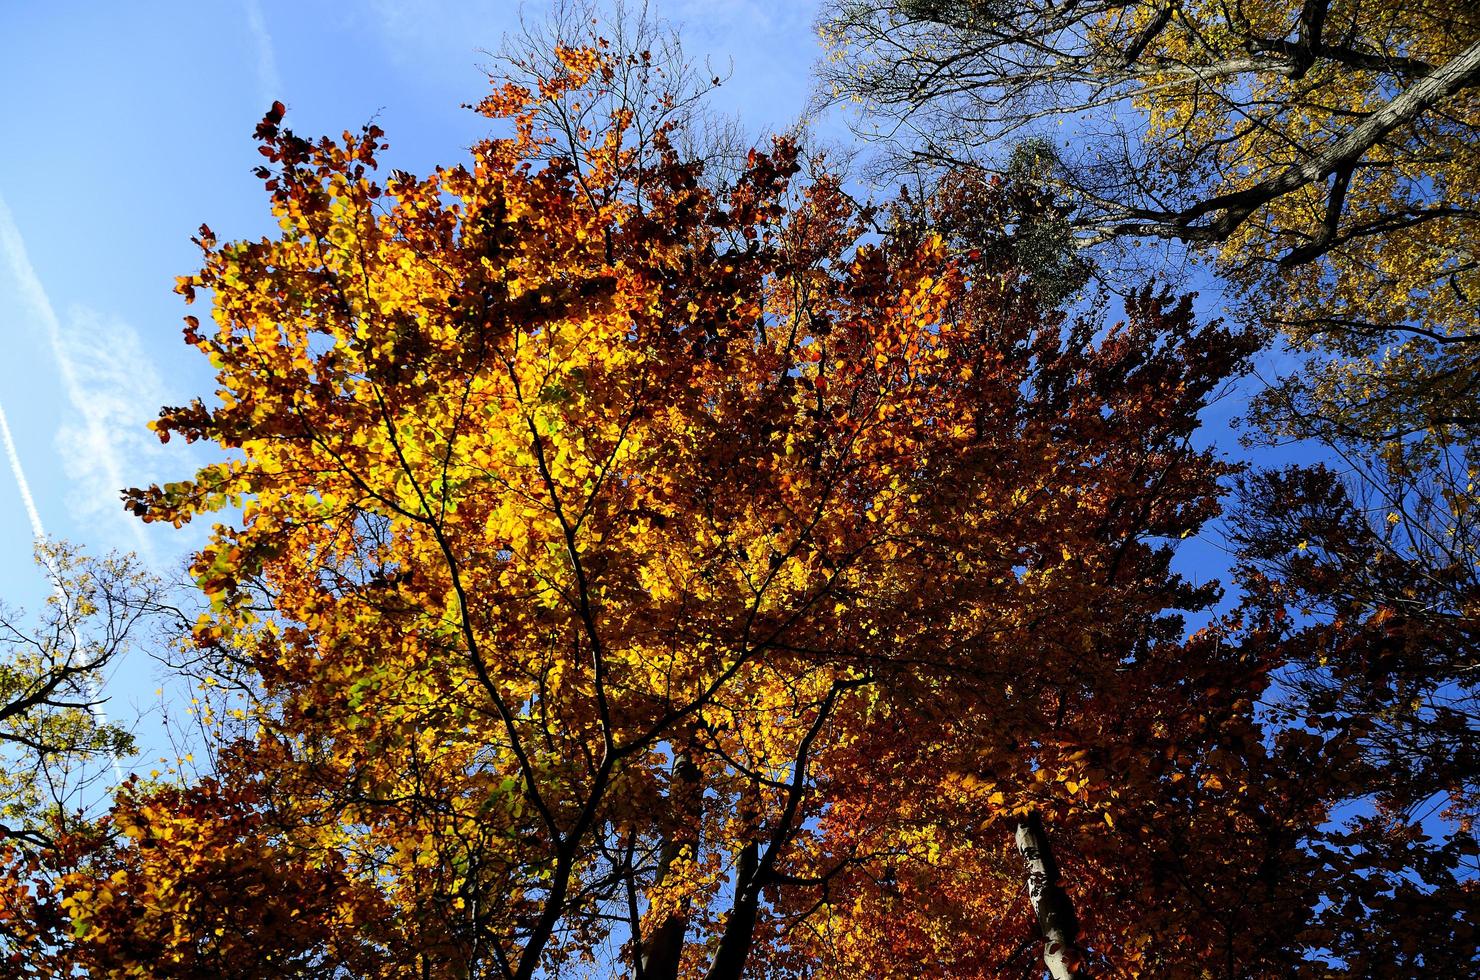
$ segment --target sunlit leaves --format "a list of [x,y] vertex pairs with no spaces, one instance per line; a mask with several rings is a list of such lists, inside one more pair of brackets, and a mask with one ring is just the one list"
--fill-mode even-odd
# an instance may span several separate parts
[[[1284,788],[1255,793],[1262,760],[1249,697],[1262,675],[1230,626],[1182,644],[1182,613],[1205,610],[1216,594],[1173,573],[1171,546],[1213,517],[1226,464],[1188,442],[1205,401],[1241,364],[1249,339],[1193,320],[1190,303],[1147,289],[1130,296],[1121,324],[1046,311],[1010,249],[953,248],[950,198],[864,209],[789,139],[757,151],[722,189],[676,151],[672,125],[640,131],[640,106],[615,110],[596,136],[566,154],[551,121],[636,63],[599,47],[559,49],[549,76],[499,89],[480,109],[514,124],[514,135],[477,144],[467,165],[377,181],[378,129],[314,142],[291,133],[276,106],[258,130],[278,236],[242,243],[201,233],[202,267],[179,291],[212,306],[186,333],[218,370],[214,401],[165,410],[155,428],[230,452],[193,479],[130,493],[132,509],[150,521],[221,520],[191,569],[213,606],[193,634],[216,679],[240,695],[217,780],[182,789],[131,787],[67,871],[61,901],[89,956],[211,970],[254,934],[292,976],[339,968],[371,976],[542,975],[587,957],[606,968],[827,975],[872,962],[920,962],[937,976],[986,972],[1023,939],[1020,872],[1003,863],[1014,820],[1040,813],[1081,881],[1118,889],[1114,904],[1085,903],[1086,934],[1106,965],[1139,964],[1140,919],[1200,888],[1216,900],[1170,963],[1200,963],[1217,942],[1190,938],[1236,906],[1234,881]],[[1264,933],[1269,949],[1238,950],[1241,963],[1266,964],[1287,949]],[[1179,854],[1178,834],[1218,841],[1210,856]],[[1148,848],[1172,870],[1148,883],[1136,872]],[[1012,189],[988,183],[971,199],[988,206]],[[915,956],[952,936],[959,953]]]

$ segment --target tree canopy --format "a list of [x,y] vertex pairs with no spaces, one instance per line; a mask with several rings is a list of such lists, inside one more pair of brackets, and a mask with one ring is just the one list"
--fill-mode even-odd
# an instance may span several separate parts
[[1040,180],[1058,189],[1082,242],[1170,238],[1213,251],[1220,269],[1241,291],[1254,318],[1328,354],[1295,396],[1270,399],[1265,414],[1283,433],[1305,436],[1315,431],[1384,442],[1441,431],[1474,447],[1480,269],[1474,253],[1480,112],[1480,24],[1473,6],[1446,1],[1398,3],[1387,0],[1282,0],[1234,4],[1141,0],[1082,3],[907,0],[838,0],[828,6],[821,28],[833,54],[820,65],[823,98],[860,103],[859,131],[892,140],[899,164],[1005,167],[1011,145],[1026,142],[1041,159]]
[[1267,384],[1247,405],[1245,439],[1253,447],[1301,441],[1326,464],[1249,474],[1227,529],[1247,614],[1282,640],[1266,721],[1292,739],[1315,738],[1341,828],[1309,843],[1310,851],[1347,873],[1318,908],[1335,954],[1354,975],[1411,975],[1473,946],[1473,920],[1462,911],[1473,886],[1474,760],[1468,751],[1479,715],[1473,624],[1480,615],[1477,474],[1476,191],[1480,34],[1473,5],[1326,0],[1255,3],[955,3],[840,0],[824,16],[823,99],[858,102],[857,129],[889,146],[891,167],[923,167],[948,183],[964,172],[1031,172],[1079,255],[1111,259],[1149,241],[1174,241],[1213,261],[1240,320],[1288,342],[1307,363]]
[[107,722],[97,684],[103,672],[123,653],[157,605],[161,589],[127,556],[91,559],[72,547],[57,543],[37,543],[37,562],[53,589],[41,616],[28,617],[18,610],[0,610],[0,796],[0,846],[29,850],[48,844],[48,827],[71,817],[86,786],[133,744],[126,728]]
[[[1185,640],[1183,614],[1206,609],[1217,593],[1172,573],[1173,544],[1214,516],[1226,465],[1189,443],[1201,406],[1242,364],[1250,339],[1192,319],[1189,303],[1143,291],[1118,324],[1046,310],[1008,249],[956,256],[935,230],[929,201],[860,209],[827,171],[784,140],[755,154],[722,197],[661,127],[638,142],[620,109],[585,155],[564,155],[546,122],[622,67],[621,54],[562,47],[562,70],[533,89],[509,83],[479,106],[517,131],[475,146],[471,164],[377,181],[378,128],[315,143],[284,128],[279,106],[258,127],[279,238],[224,243],[202,228],[203,267],[179,291],[211,294],[212,325],[187,317],[187,336],[218,368],[217,399],[165,411],[160,436],[211,441],[232,454],[190,479],[133,492],[131,507],[155,522],[223,514],[194,571],[214,606],[193,631],[236,701],[213,778],[187,788],[127,786],[106,823],[59,848],[42,905],[74,932],[59,955],[97,975],[253,975],[532,976],[595,964],[644,976],[843,975],[871,963],[914,961],[932,975],[976,975],[1042,957],[1058,977],[1111,968],[1195,973],[1209,956],[1273,975],[1298,963],[1304,890],[1295,843],[1322,803],[1276,773],[1252,709],[1266,666],[1258,637],[1221,624]],[[1250,866],[1269,869],[1255,898],[1243,878]],[[1023,918],[1026,881],[1039,923]]]
[[[602,39],[585,25],[507,55],[510,71],[476,107],[496,134],[425,176],[379,170],[386,137],[377,125],[314,140],[294,131],[276,102],[257,125],[261,181],[277,232],[241,241],[200,228],[201,268],[176,283],[187,304],[184,337],[216,370],[215,392],[162,411],[153,430],[216,453],[192,476],[124,492],[127,507],[146,522],[213,522],[190,570],[208,606],[179,639],[199,673],[208,762],[202,775],[126,780],[98,819],[37,813],[35,846],[0,851],[0,952],[18,976],[505,978],[628,974],[642,980],[912,976],[1392,977],[1463,973],[1473,954],[1475,560],[1468,499],[1418,465],[1458,445],[1455,426],[1383,459],[1393,507],[1380,512],[1326,468],[1244,472],[1199,437],[1202,411],[1247,372],[1262,332],[1198,319],[1191,299],[1150,285],[1064,308],[1092,270],[1069,240],[1095,223],[1061,204],[1071,169],[1057,149],[1024,145],[995,173],[976,161],[872,204],[798,138],[777,138],[735,159],[706,145],[690,110],[705,84],[661,54]],[[1375,57],[1368,41],[1338,38],[1330,4],[1285,47],[1236,47],[1219,8],[913,3],[846,7],[852,30],[905,23],[899,50],[967,72],[939,46],[1012,28],[1017,39],[973,54],[1063,71],[1047,44],[1091,46],[1074,70],[1141,73],[1116,99],[1157,99],[1185,131],[1221,122],[1176,102],[1257,82],[1204,65],[1214,52],[1292,83],[1326,77],[1326,60]],[[1313,245],[1323,232],[1278,217],[1322,178],[1311,177],[1249,207],[1159,197],[1159,213],[1115,217],[1249,254],[1262,221],[1282,252]],[[1216,521],[1236,484],[1237,596],[1179,574],[1178,546]],[[1365,79],[1390,104],[1460,71],[1466,53],[1440,47],[1386,52],[1409,87]],[[1202,160],[1204,190],[1236,195],[1301,165],[1287,160],[1260,174],[1232,161],[1214,127]],[[1267,131],[1296,123],[1273,109],[1236,153],[1278,157]],[[1460,85],[1379,134],[1363,153],[1418,125]],[[1334,239],[1288,268],[1335,270],[1344,243]],[[1360,153],[1336,198],[1368,185]],[[1366,126],[1337,107],[1310,132],[1333,125]],[[1435,798],[1446,801],[1442,833],[1425,824]]]

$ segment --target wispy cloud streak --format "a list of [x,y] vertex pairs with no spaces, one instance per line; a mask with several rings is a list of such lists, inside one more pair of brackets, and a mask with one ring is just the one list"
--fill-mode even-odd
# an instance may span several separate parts
[[45,536],[45,531],[18,453],[3,405],[0,403],[0,434],[3,438],[7,457],[35,538],[42,540]]
[[[116,406],[88,389],[81,379],[72,348],[65,340],[61,323],[31,263],[22,238],[4,198],[0,196],[0,256],[22,303],[46,336],[56,360],[64,394],[81,421],[67,441],[84,454],[68,459],[68,471],[87,477],[87,499],[83,503],[86,510],[118,509],[116,494],[127,484],[113,428],[118,415]],[[152,555],[151,545],[139,523],[130,521],[129,527],[139,552],[147,559]],[[105,338],[92,337],[93,350],[102,346]],[[134,376],[132,383],[147,382],[150,378]],[[121,339],[132,340],[120,331]]]
[[260,100],[266,105],[283,96],[283,86],[277,65],[273,42],[259,0],[245,0],[245,10],[248,29],[256,48],[257,60],[256,69]]

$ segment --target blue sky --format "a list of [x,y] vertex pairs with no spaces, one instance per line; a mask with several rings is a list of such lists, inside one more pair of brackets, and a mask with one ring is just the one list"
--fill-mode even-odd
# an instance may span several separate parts
[[[180,340],[183,305],[172,289],[175,276],[194,271],[198,255],[188,239],[203,221],[226,240],[270,231],[251,130],[274,99],[289,106],[289,124],[302,133],[338,133],[377,118],[392,144],[382,163],[414,172],[462,159],[465,148],[488,132],[487,121],[459,107],[486,92],[485,53],[518,26],[521,6],[512,0],[347,1],[215,0],[188,2],[14,2],[0,4],[0,91],[6,92],[0,166],[0,397],[36,508],[47,532],[95,550],[137,550],[157,572],[175,579],[200,532],[142,525],[121,510],[118,489],[183,477],[207,457],[175,443],[163,447],[143,426],[160,408],[213,390],[208,365]],[[819,53],[812,27],[815,2],[656,0],[653,11],[682,26],[687,51],[731,77],[715,96],[720,110],[740,114],[750,132],[786,127],[799,116],[809,93],[809,69]],[[30,560],[33,528],[9,465],[0,461],[0,600],[34,609],[46,596],[44,579]],[[139,721],[140,737],[158,753],[158,667],[138,650],[107,679],[113,717]],[[523,4],[525,17],[540,19],[547,4]]]

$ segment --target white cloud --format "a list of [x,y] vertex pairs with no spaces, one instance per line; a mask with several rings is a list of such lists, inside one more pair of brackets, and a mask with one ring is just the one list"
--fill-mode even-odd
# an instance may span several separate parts
[[150,483],[151,457],[159,455],[161,447],[144,428],[144,423],[154,416],[165,397],[161,380],[143,351],[136,332],[126,324],[83,310],[72,311],[64,328],[29,259],[23,239],[4,200],[0,196],[0,270],[5,272],[27,322],[18,326],[41,330],[56,360],[62,391],[72,412],[62,420],[57,437],[64,470],[72,484],[65,498],[73,517],[90,529],[113,538],[130,537],[129,545],[148,561],[154,552],[140,522],[126,515],[117,498],[122,487]]
[[264,108],[273,101],[283,98],[283,84],[276,62],[272,37],[267,28],[265,18],[258,0],[245,0],[245,10],[248,29],[256,48],[257,60],[256,69],[259,93]]
[[80,308],[72,310],[54,341],[57,358],[72,379],[67,392],[76,414],[62,423],[57,434],[57,446],[72,487],[66,501],[74,517],[92,522],[126,520],[142,553],[148,556],[150,547],[139,522],[124,513],[117,497],[122,488],[149,484],[164,467],[164,448],[146,426],[167,399],[166,387],[145,352],[136,331],[126,323]]

